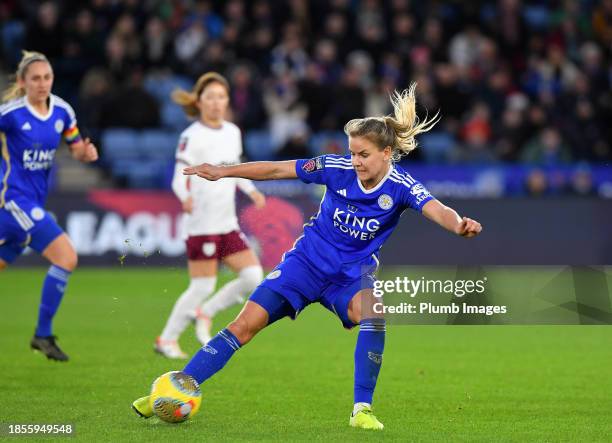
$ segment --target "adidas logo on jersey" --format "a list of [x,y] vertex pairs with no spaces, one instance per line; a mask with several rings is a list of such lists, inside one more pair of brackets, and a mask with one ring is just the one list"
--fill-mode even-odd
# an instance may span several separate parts
[[29,122],[25,122],[22,126],[21,129],[25,131],[29,130],[33,129],[32,128]]
[[337,191],[338,193],[339,194],[345,197],[346,197],[347,193],[346,195],[346,189],[341,189]]

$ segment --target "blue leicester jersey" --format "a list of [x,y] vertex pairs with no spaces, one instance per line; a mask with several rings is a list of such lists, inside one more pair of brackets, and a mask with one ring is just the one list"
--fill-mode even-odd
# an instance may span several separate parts
[[421,212],[424,205],[433,198],[424,186],[398,165],[391,164],[386,175],[374,188],[365,190],[352,165],[350,156],[325,155],[311,159],[297,160],[296,173],[304,183],[318,183],[326,186],[326,191],[317,214],[305,225],[303,237],[296,242],[294,249],[296,253],[303,252],[304,257],[326,274],[336,278],[349,280],[358,277],[364,273],[360,268],[365,266],[370,267],[378,264],[378,251],[397,225],[404,210],[408,208]]
[[2,143],[2,155],[0,163],[0,208],[8,201],[15,199],[24,199],[44,207],[48,189],[48,178],[56,151],[63,135],[70,142],[77,141],[78,133],[74,111],[65,101],[52,94],[49,100],[49,109],[47,115],[42,115],[35,110],[24,97],[10,101],[0,107],[0,135]]

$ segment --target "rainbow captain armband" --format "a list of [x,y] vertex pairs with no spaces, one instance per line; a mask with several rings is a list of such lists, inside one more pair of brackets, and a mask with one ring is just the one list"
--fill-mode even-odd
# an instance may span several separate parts
[[79,131],[78,127],[75,125],[63,131],[63,137],[64,135],[66,141],[68,144],[72,144],[81,140],[80,132]]

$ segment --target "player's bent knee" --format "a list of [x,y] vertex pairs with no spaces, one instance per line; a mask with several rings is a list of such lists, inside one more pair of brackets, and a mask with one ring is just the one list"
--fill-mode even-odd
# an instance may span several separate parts
[[253,330],[249,327],[249,323],[241,315],[228,325],[228,328],[234,335],[238,340],[242,346],[246,345],[255,335],[258,332]]
[[249,342],[256,334],[266,326],[268,318],[264,309],[254,303],[248,302],[247,303],[237,318],[228,325],[228,329],[234,334],[242,346]]
[[67,254],[56,260],[52,261],[53,264],[71,272],[75,270],[78,264],[78,256],[75,251],[71,251],[73,252]]
[[384,310],[379,309],[382,301],[374,296],[370,291],[365,290],[360,292],[353,297],[348,306],[348,317],[353,323],[358,324],[365,319],[384,318]]
[[8,264],[4,261],[0,259],[0,271],[1,271],[7,268],[8,266]]
[[77,253],[68,236],[64,233],[51,242],[41,254],[54,265],[71,272],[77,267],[78,261]]

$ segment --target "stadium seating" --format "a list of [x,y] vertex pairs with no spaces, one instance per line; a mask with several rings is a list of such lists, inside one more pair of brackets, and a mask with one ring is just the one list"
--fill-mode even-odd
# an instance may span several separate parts
[[444,131],[432,131],[419,136],[419,145],[424,148],[421,151],[428,163],[435,163],[437,162],[444,163],[448,162],[455,145],[455,141],[449,133]]
[[178,132],[154,129],[140,131],[124,128],[114,128],[104,131],[102,135],[103,163],[109,168],[112,175],[131,188],[165,188],[169,186],[167,170],[173,165],[175,148],[179,136]]
[[151,129],[140,132],[138,148],[144,158],[146,157],[163,160],[173,160],[178,138],[178,134],[174,132],[170,132],[162,130]]
[[104,131],[101,138],[103,154],[103,162],[106,164],[111,164],[118,160],[136,159],[139,157],[138,146],[138,132],[134,130],[125,128],[113,128]]
[[342,154],[348,153],[348,145],[347,136],[341,131],[325,131],[314,134],[311,138],[309,146],[311,152],[313,156],[319,155],[327,153]]
[[246,132],[244,139],[244,150],[249,159],[255,161],[268,160],[274,157],[275,151],[274,151],[272,139],[269,132],[265,130],[254,130]]
[[189,79],[176,75],[150,75],[145,79],[144,86],[147,91],[157,99],[161,106],[161,112],[162,126],[170,130],[175,130],[179,131],[185,128],[189,122],[181,107],[172,102],[171,97],[172,92],[176,89],[192,90],[192,83]]
[[167,128],[171,130],[183,130],[189,123],[189,121],[185,115],[182,109],[177,105],[173,103],[169,102],[162,103],[161,112],[161,118],[163,127]]

